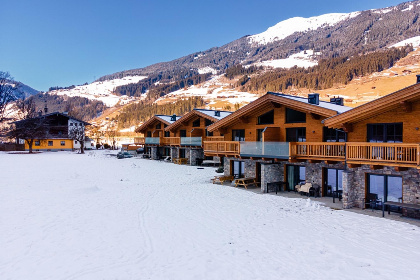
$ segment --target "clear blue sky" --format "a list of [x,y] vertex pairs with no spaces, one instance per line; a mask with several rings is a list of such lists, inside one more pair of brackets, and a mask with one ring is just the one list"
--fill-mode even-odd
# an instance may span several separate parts
[[351,1],[323,0],[316,1],[250,0],[235,1],[223,0],[202,1],[178,0],[116,0],[112,1],[106,0],[19,0],[7,1],[1,2],[0,23],[2,34],[0,41],[0,70],[9,72],[16,79],[36,89],[45,91],[51,86],[66,86],[91,82],[96,78],[119,71],[143,67],[154,63],[172,60],[191,53],[222,45],[246,35],[259,33],[281,21],[296,16],[309,17],[331,12],[348,12],[393,6],[402,2],[401,0],[355,0]]

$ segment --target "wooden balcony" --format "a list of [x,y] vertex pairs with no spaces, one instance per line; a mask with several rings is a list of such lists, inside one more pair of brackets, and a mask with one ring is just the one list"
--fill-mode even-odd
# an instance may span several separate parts
[[203,142],[206,141],[224,141],[224,136],[206,136],[208,137],[203,137]]
[[172,146],[179,146],[180,144],[180,137],[163,137],[161,140],[161,145]]
[[204,141],[203,144],[204,153],[207,155],[224,156],[239,156],[240,154],[240,142],[238,141]]
[[346,147],[347,163],[352,164],[359,164],[382,165],[388,166],[411,167],[415,167],[420,168],[420,144],[389,143],[369,143],[361,142],[363,143],[347,142]]
[[145,137],[134,137],[134,144],[139,145],[144,145],[145,143]]
[[290,158],[293,159],[321,160],[338,161],[345,161],[346,143],[342,142],[290,142]]

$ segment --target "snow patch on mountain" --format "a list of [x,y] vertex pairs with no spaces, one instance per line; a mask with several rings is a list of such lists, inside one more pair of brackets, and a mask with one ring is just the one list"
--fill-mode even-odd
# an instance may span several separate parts
[[255,64],[257,66],[262,66],[276,68],[291,68],[295,66],[300,67],[304,67],[306,68],[317,65],[319,63],[313,57],[314,53],[313,50],[308,50],[295,54],[294,54],[285,59],[280,59],[260,62]]
[[114,106],[118,103],[122,104],[126,104],[134,100],[134,97],[122,96],[118,96],[113,93],[116,87],[129,84],[136,83],[147,77],[145,76],[127,76],[123,78],[103,81],[94,82],[90,84],[85,85],[77,86],[71,89],[62,89],[50,91],[49,94],[64,95],[72,97],[78,96],[79,97],[84,97],[93,100],[97,100],[101,101],[110,107]]
[[208,73],[217,74],[217,70],[214,69],[210,67],[206,67],[198,69],[199,74],[203,74]]
[[410,38],[397,43],[389,47],[402,47],[406,45],[410,45],[410,44],[415,48],[420,46],[420,36],[417,36]]
[[269,28],[264,32],[249,37],[249,43],[258,45],[259,44],[265,44],[286,38],[288,36],[296,32],[302,32],[310,30],[315,30],[323,26],[327,25],[331,26],[341,21],[355,17],[361,13],[359,12],[353,12],[351,13],[332,13],[308,18],[298,17],[291,18],[280,22],[273,26]]

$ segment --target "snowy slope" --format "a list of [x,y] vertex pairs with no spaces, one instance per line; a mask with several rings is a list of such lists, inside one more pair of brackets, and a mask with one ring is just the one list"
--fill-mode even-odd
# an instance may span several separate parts
[[273,26],[269,28],[264,32],[255,35],[249,36],[249,43],[254,44],[265,44],[286,38],[288,36],[296,32],[303,32],[309,30],[315,30],[320,27],[327,25],[331,26],[343,20],[355,17],[361,13],[359,12],[353,12],[351,13],[332,13],[308,18],[298,17],[291,18],[280,22]]
[[305,67],[305,68],[317,65],[318,61],[312,58],[312,57],[314,53],[313,50],[309,50],[294,54],[285,59],[272,60],[260,62],[255,64],[257,66],[263,66],[277,68],[290,68],[295,66],[300,67]]
[[410,45],[410,44],[415,48],[419,46],[420,46],[420,36],[416,36],[411,38],[410,38],[397,43],[391,46],[392,47],[401,47],[406,45]]
[[95,100],[99,100],[103,102],[108,106],[111,107],[115,105],[119,102],[123,104],[131,101],[136,99],[130,97],[124,96],[118,96],[113,94],[114,89],[118,86],[135,83],[145,78],[145,76],[128,76],[123,78],[104,81],[94,82],[90,84],[86,85],[78,86],[72,89],[65,89],[55,90],[48,92],[51,94],[72,96],[77,96]]
[[[75,279],[80,280],[103,279],[183,279],[241,279],[312,279],[418,279],[420,254],[420,229],[415,225],[325,208],[304,198],[287,198],[275,195],[261,194],[229,186],[218,186],[211,184],[210,179],[215,175],[214,168],[199,168],[137,158],[120,160],[105,155],[106,151],[92,151],[84,155],[67,152],[16,155],[0,152],[1,183],[0,188],[0,279],[23,279],[40,280]],[[29,160],[32,165],[23,172],[15,166],[26,166]]]

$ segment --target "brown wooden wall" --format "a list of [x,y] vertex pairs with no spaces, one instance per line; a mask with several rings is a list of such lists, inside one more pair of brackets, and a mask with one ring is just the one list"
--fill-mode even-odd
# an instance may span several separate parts
[[[367,124],[382,123],[403,123],[403,143],[420,143],[420,100],[412,103],[412,111],[408,113],[402,108],[404,107],[399,107],[393,110],[383,113],[379,115],[354,124],[352,125],[353,131],[348,134],[348,142],[367,142]],[[416,128],[419,128],[417,131]]]
[[[150,124],[144,132],[145,137],[147,137],[147,134],[149,130],[152,134],[151,137],[164,137],[164,133],[165,123],[164,123],[160,121],[156,120],[151,124]],[[161,124],[161,128],[160,129],[156,129],[156,125],[160,124],[159,123]],[[170,137],[175,137],[173,133],[171,133]]]
[[[175,138],[176,137],[180,137],[180,130],[186,130],[186,136],[189,137],[205,137],[206,133],[205,118],[200,116],[197,116],[192,118],[187,122],[177,127],[175,130],[171,131],[171,135],[173,133]],[[192,123],[198,119],[200,119],[200,127],[193,127]],[[220,136],[220,132],[215,131],[212,136]]]
[[263,136],[264,141],[269,141],[286,142],[286,128],[301,127],[306,127],[306,142],[322,142],[323,138],[323,124],[320,122],[327,117],[321,117],[317,120],[312,117],[311,114],[306,113],[306,123],[286,123],[286,107],[284,106],[274,109],[274,123],[275,124],[269,124],[257,125],[258,117],[259,116],[272,110],[271,108],[257,113],[251,116],[247,116],[247,123],[239,122],[228,128],[225,134],[225,141],[232,141],[232,129],[245,129],[245,141],[257,141],[257,130],[267,127],[271,127],[274,129],[267,129]]

